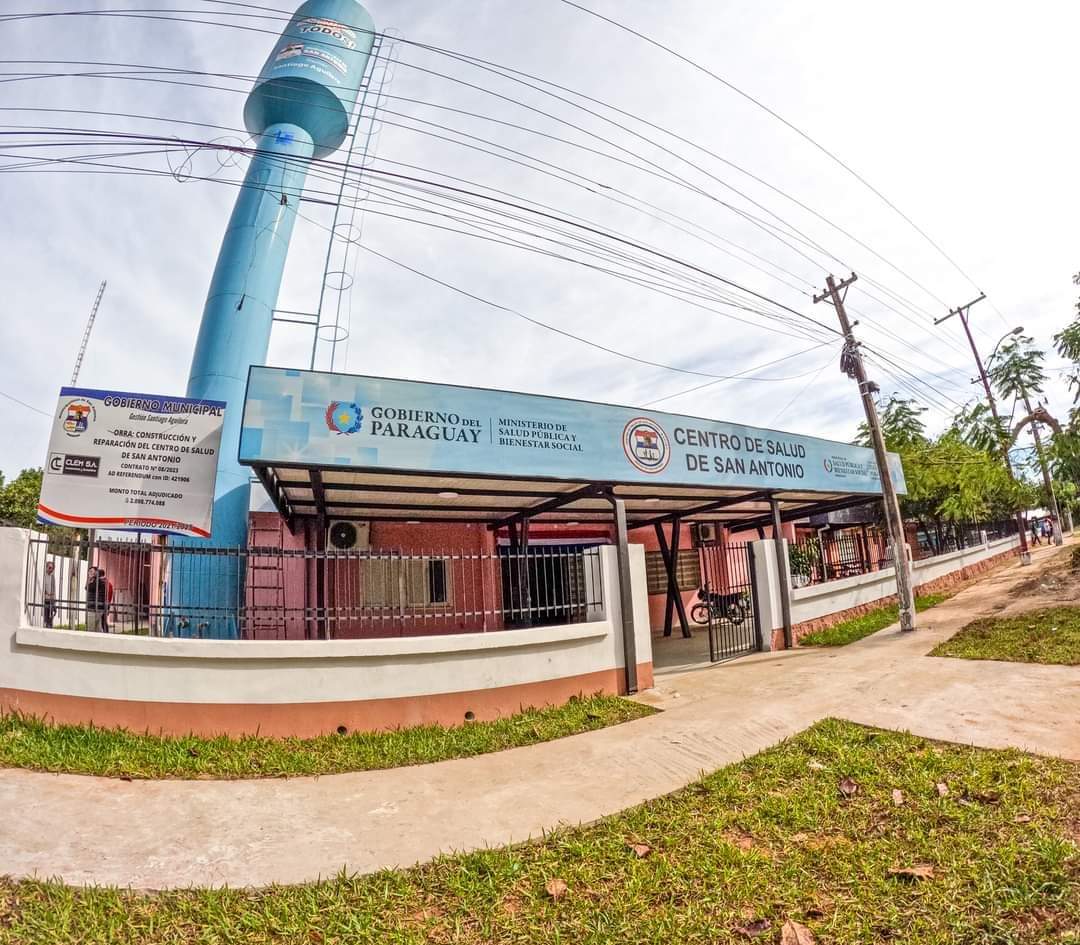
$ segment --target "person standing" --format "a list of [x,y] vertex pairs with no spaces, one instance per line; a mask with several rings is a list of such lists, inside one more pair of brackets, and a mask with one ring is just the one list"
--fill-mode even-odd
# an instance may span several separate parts
[[1036,546],[1041,544],[1040,537],[1041,531],[1038,520],[1032,519],[1031,526],[1032,545]]
[[99,598],[100,602],[100,619],[101,631],[105,633],[109,633],[108,621],[109,613],[112,604],[113,590],[112,583],[107,577],[104,567],[98,567],[98,580],[100,584]]
[[88,577],[86,585],[86,608],[87,612],[86,627],[89,632],[108,632],[105,614],[107,603],[106,599],[107,587],[102,570],[92,567],[88,571]]
[[53,561],[46,562],[42,586],[43,598],[44,626],[52,629],[56,608],[56,597],[54,567]]

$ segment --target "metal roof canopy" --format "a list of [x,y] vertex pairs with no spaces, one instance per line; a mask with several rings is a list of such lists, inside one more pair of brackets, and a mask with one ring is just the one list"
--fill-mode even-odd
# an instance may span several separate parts
[[493,529],[522,522],[574,524],[611,523],[613,515],[612,499],[624,500],[628,528],[639,528],[669,522],[677,518],[685,522],[710,522],[738,529],[755,529],[772,523],[771,499],[779,504],[781,520],[786,522],[829,511],[880,501],[874,494],[724,486],[695,486],[640,483],[597,482],[468,474],[449,474],[311,466],[299,464],[252,464],[254,471],[292,531],[300,518],[376,521],[482,523]]

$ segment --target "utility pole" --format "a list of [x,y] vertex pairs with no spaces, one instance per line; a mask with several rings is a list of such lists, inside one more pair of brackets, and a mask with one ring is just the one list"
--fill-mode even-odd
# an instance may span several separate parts
[[907,553],[907,545],[896,492],[890,473],[887,454],[873,397],[878,387],[867,378],[859,344],[855,339],[844,305],[846,290],[858,278],[854,273],[837,285],[832,275],[827,276],[825,293],[814,296],[814,303],[830,300],[835,309],[846,341],[841,358],[841,370],[849,377],[857,380],[868,427],[870,431],[882,489],[882,497],[888,529],[896,579],[901,631],[912,631],[916,629],[916,618],[910,564]]
[[[968,315],[971,307],[986,298],[985,293],[980,293],[979,297],[964,305],[951,310],[947,315],[935,320],[934,325],[941,324],[955,315],[959,316],[973,354],[997,431],[1003,430],[991,384],[977,348],[974,338],[969,326]],[[1021,509],[1016,509],[1015,514],[1019,538],[1022,565],[1030,564],[1031,559],[1026,536],[1026,528]],[[1013,482],[1019,484],[1010,459],[1008,443],[1002,446],[1003,459],[1008,473]],[[1018,333],[1019,329],[1014,329],[1014,333]]]
[[[1032,419],[1031,423],[1033,436],[1045,486],[1050,504],[1054,528],[1053,533],[1055,545],[1059,546],[1063,545],[1062,522],[1050,473],[1043,449],[1039,425],[1037,420]],[[1033,413],[1028,393],[1024,389],[1023,396],[1025,407],[1029,416]]]

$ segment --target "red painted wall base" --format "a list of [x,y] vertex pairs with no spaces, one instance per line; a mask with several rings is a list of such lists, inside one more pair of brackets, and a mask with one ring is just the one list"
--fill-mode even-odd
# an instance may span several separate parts
[[[610,670],[495,689],[371,700],[277,704],[164,703],[92,698],[0,688],[0,711],[16,711],[61,724],[93,724],[99,727],[177,736],[192,734],[200,736],[258,734],[275,737],[310,737],[339,731],[383,731],[424,724],[458,725],[464,723],[466,712],[472,712],[476,720],[489,720],[513,714],[524,708],[563,704],[575,695],[616,694],[626,691],[623,669]],[[653,686],[652,662],[637,665],[640,689]]]

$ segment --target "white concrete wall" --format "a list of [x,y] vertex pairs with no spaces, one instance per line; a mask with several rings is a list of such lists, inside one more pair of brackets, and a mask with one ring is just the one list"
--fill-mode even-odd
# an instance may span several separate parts
[[[322,641],[239,641],[167,639],[43,629],[29,626],[24,610],[24,575],[29,531],[0,527],[0,689],[133,701],[228,704],[285,704],[366,700],[492,689],[601,672],[624,666],[616,548],[600,548],[605,614],[590,623],[493,632],[389,639]],[[651,640],[643,547],[631,545],[637,663],[651,663]]]
[[[791,590],[792,621],[794,625],[893,596],[896,592],[894,569],[890,567],[879,571]],[[912,566],[913,584],[917,587],[1017,547],[1018,539],[1013,537],[915,562]],[[782,628],[775,563],[771,567],[768,585],[757,592],[763,628],[770,622],[772,630]],[[755,542],[755,552],[766,559],[771,559],[772,540]]]

